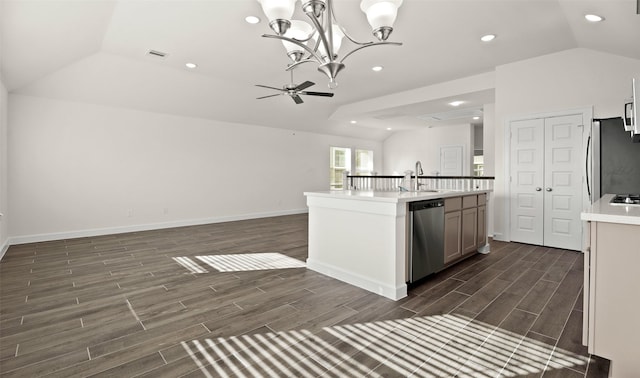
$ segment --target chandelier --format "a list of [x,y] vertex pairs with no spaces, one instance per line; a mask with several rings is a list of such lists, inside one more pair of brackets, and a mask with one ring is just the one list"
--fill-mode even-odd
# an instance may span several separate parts
[[[300,0],[301,8],[311,21],[311,25],[307,22],[291,19],[294,11],[296,0],[257,0],[261,5],[264,13],[269,20],[269,25],[276,35],[264,34],[263,37],[281,39],[287,53],[292,62],[285,70],[290,70],[303,63],[314,62],[318,64],[318,70],[326,75],[329,79],[329,88],[333,89],[337,87],[336,76],[345,66],[343,62],[353,53],[366,47],[382,45],[403,45],[397,42],[386,42],[392,31],[398,9],[404,0],[361,0],[360,9],[365,13],[377,41],[359,42],[352,38],[338,22],[333,9],[333,0]],[[357,46],[340,58],[338,54],[344,37]]]

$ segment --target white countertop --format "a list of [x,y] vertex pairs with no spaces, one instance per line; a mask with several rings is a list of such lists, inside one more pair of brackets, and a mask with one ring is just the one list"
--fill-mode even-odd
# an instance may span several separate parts
[[636,225],[640,225],[640,206],[628,206],[612,205],[608,202],[613,198],[614,194],[606,194],[593,204],[586,210],[581,213],[581,219],[587,221],[603,222]]
[[304,192],[304,196],[326,197],[330,198],[354,200],[369,201],[397,203],[443,198],[486,193],[490,192],[490,190],[473,190],[469,191],[453,190],[439,190],[435,192],[425,191],[411,191],[407,192],[393,191],[371,191],[349,190],[331,190],[333,191],[310,192]]

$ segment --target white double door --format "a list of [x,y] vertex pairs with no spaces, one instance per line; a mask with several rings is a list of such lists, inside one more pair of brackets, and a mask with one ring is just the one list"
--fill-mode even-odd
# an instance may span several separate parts
[[510,237],[512,241],[575,250],[581,250],[582,226],[580,218],[583,193],[583,115],[573,115],[515,121],[510,122]]

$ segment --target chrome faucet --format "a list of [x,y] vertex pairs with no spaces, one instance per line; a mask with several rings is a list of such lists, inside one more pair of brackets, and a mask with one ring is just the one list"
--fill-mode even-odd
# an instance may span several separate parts
[[416,161],[415,168],[415,173],[414,190],[417,191],[418,191],[420,186],[418,178],[421,175],[423,175],[423,171],[422,166],[420,161]]

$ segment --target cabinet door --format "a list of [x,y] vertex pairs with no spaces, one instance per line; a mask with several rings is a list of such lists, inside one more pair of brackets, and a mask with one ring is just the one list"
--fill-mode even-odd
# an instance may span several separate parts
[[459,211],[452,211],[454,212],[445,213],[445,221],[444,232],[445,236],[444,241],[444,263],[446,264],[459,258],[462,256],[461,249],[461,217],[462,213]]
[[462,211],[462,251],[463,255],[472,253],[477,251],[477,243],[478,233],[477,224],[478,208],[470,208]]
[[486,219],[486,206],[478,206],[478,212],[477,217],[478,221],[477,228],[477,247],[479,248],[485,245],[487,240]]

